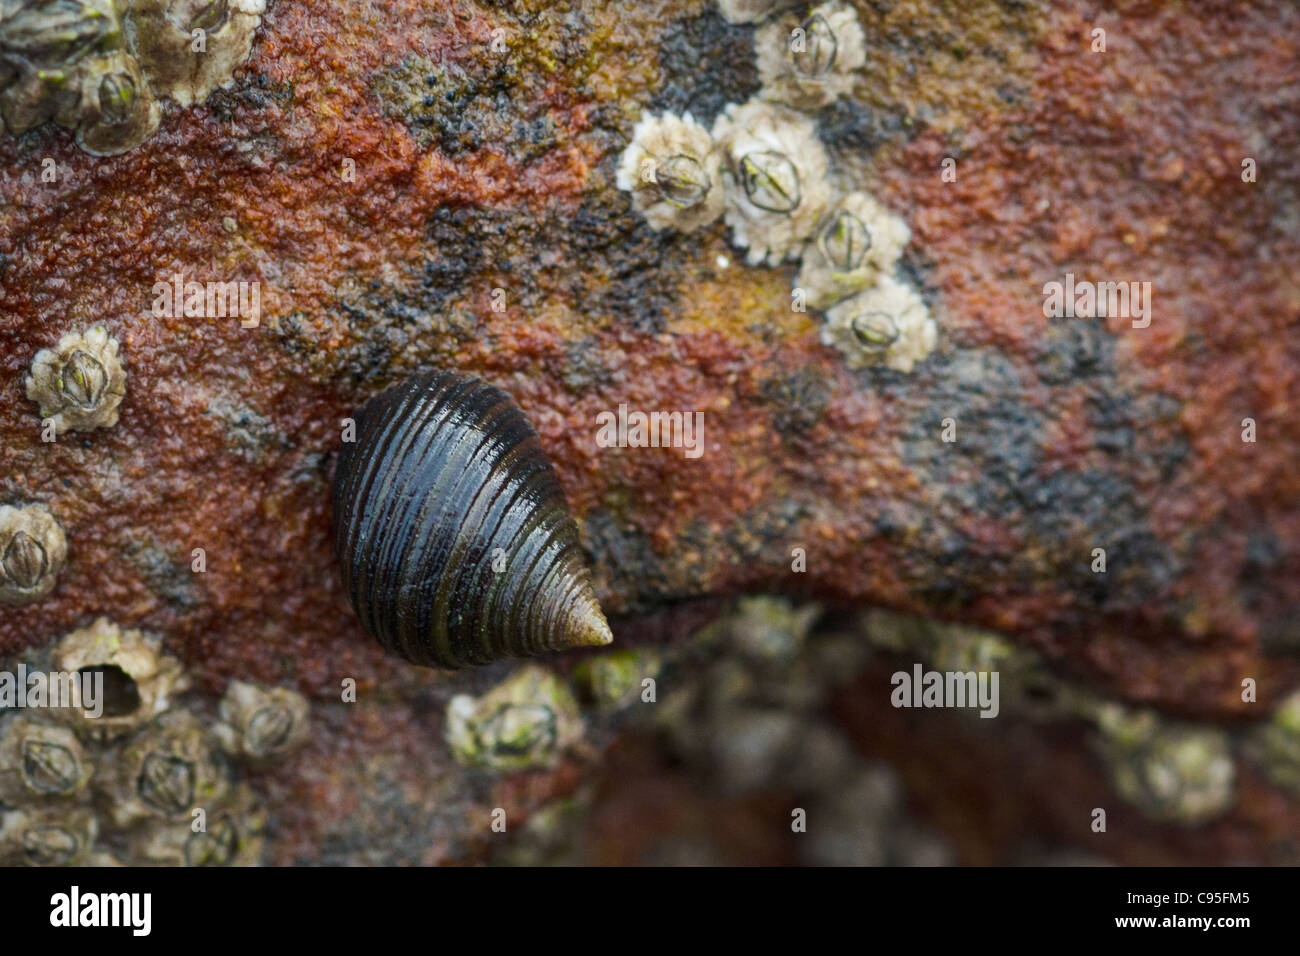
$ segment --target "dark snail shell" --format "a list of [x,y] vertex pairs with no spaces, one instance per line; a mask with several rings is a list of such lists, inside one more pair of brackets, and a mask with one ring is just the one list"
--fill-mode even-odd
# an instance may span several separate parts
[[334,481],[334,539],[345,587],[363,627],[386,648],[412,662],[430,667],[455,668],[563,648],[607,644],[613,637],[592,590],[577,533],[560,484],[533,428],[506,392],[472,376],[444,371],[417,376],[369,400],[356,415],[356,441],[343,444]]

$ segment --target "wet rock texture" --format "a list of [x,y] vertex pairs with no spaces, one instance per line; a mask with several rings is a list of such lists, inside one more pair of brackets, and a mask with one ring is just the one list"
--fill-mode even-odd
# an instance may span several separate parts
[[[729,26],[706,2],[282,2],[271,4],[234,86],[165,116],[154,137],[125,155],[96,160],[52,124],[0,141],[0,506],[47,505],[66,533],[69,553],[53,593],[29,607],[0,606],[0,656],[36,650],[101,615],[156,634],[214,700],[230,679],[296,687],[320,704],[307,748],[259,782],[273,817],[272,860],[434,862],[481,857],[494,806],[516,818],[575,788],[594,758],[572,754],[554,771],[493,777],[459,772],[441,740],[446,701],[455,693],[485,693],[510,667],[453,677],[415,671],[366,640],[345,604],[329,541],[329,484],[343,421],[363,400],[414,371],[443,364],[478,373],[511,392],[540,431],[577,517],[619,643],[683,635],[690,612],[664,619],[660,608],[684,600],[759,589],[928,614],[994,629],[1100,695],[1206,723],[1261,722],[1300,680],[1300,481],[1297,477],[1300,262],[1300,15],[1290,3],[1229,4],[857,3],[869,57],[852,96],[816,114],[835,166],[911,226],[902,272],[920,290],[941,331],[937,351],[910,373],[850,368],[818,339],[819,314],[790,310],[796,267],[747,269],[720,224],[689,235],[652,232],[613,184],[618,157],[642,111],[689,110],[703,123],[758,90],[750,26]],[[999,738],[976,750],[905,727],[913,718],[866,689],[839,708],[883,751],[889,726],[909,741],[902,776],[912,785],[961,780],[987,809],[979,823],[931,793],[933,815],[967,839],[961,859],[989,859],[1000,821],[1034,805],[1045,832],[1080,823],[1037,799],[1066,779],[1106,787],[1081,739]],[[97,324],[117,340],[130,383],[115,426],[43,442],[40,415],[22,387],[36,353]],[[1268,860],[1300,831],[1300,810],[1268,777],[1245,769],[1229,816],[1195,830],[1160,830],[1128,858]],[[1044,318],[1042,286],[1069,273],[1093,281],[1151,281],[1152,322]],[[704,411],[706,451],[597,448],[596,414],[618,408]],[[185,280],[260,282],[259,327],[230,318],[155,317],[153,284]],[[791,572],[792,548],[807,549],[807,573]],[[1258,680],[1258,702],[1242,702],[1242,678]],[[357,681],[358,703],[339,703],[346,678]],[[1107,549],[1107,573],[1089,570],[1096,547]],[[1107,52],[1091,52],[1094,28],[1107,30]],[[956,421],[957,442],[940,441],[944,418]],[[1256,421],[1257,442],[1242,442],[1243,418]],[[956,182],[942,179],[944,157],[956,159]]]

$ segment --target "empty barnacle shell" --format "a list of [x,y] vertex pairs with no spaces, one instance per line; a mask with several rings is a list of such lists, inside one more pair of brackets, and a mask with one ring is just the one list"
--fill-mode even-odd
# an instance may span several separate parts
[[215,89],[233,83],[233,71],[249,57],[254,36],[266,7],[266,0],[132,0],[128,21],[132,26],[134,49],[157,95],[168,97],[183,106],[202,101]]
[[126,734],[147,723],[167,709],[174,694],[186,689],[189,681],[177,660],[161,651],[161,639],[135,630],[123,630],[102,616],[90,626],[67,634],[56,643],[51,656],[53,666],[58,672],[102,675],[103,702],[98,717],[87,713],[80,698],[79,680],[72,682],[75,706],[53,712],[61,719],[70,723],[77,732],[90,739],[105,740]]
[[618,188],[632,193],[633,206],[656,231],[671,228],[684,232],[693,231],[716,220],[723,211],[723,193],[719,160],[710,134],[687,113],[680,117],[670,114],[644,116],[634,129],[632,140],[622,155],[616,177]]
[[420,375],[371,399],[356,415],[356,441],[342,445],[334,483],[334,538],[345,589],[365,630],[389,650],[419,665],[452,668],[572,647],[608,644],[613,638],[590,585],[589,575],[562,489],[531,425],[506,392],[470,375],[443,371]]
[[857,73],[866,63],[865,38],[854,8],[838,0],[816,6],[804,19],[789,13],[759,28],[755,36],[759,76],[762,82],[760,97],[801,109],[815,110],[851,94]]
[[845,195],[820,223],[814,237],[803,250],[801,266],[796,285],[805,291],[807,304],[813,308],[824,309],[872,286],[891,273],[910,239],[910,231],[902,219],[891,213],[867,192],[856,191]]
[[132,831],[127,842],[129,860],[133,864],[200,867],[253,866],[259,865],[264,845],[265,809],[247,785],[239,784],[223,803],[206,809],[200,829],[194,821],[174,822],[156,821]]
[[125,829],[144,820],[190,821],[194,809],[214,810],[222,804],[231,786],[228,767],[220,754],[210,746],[202,725],[196,716],[185,710],[172,710],[158,718],[125,743],[107,773],[95,778],[95,787],[106,812],[106,823],[118,829]]
[[220,722],[214,727],[214,732],[224,751],[233,758],[259,762],[284,755],[299,746],[308,736],[308,702],[300,693],[283,687],[267,688],[232,680],[219,706]]
[[126,390],[126,374],[119,358],[119,344],[101,325],[86,331],[63,336],[55,349],[42,349],[35,357],[25,384],[28,399],[39,404],[41,418],[52,420],[57,435],[70,430],[84,431],[115,426],[118,420],[118,410]]
[[937,339],[937,328],[920,296],[909,286],[887,275],[875,287],[850,298],[829,310],[822,331],[822,342],[840,349],[852,368],[881,365],[906,373],[934,349]]
[[737,244],[748,249],[746,258],[749,265],[775,264],[796,254],[819,222],[831,200],[827,157],[810,118],[785,107],[757,100],[730,106],[715,122],[713,134],[724,161],[725,218]]
[[0,801],[15,806],[56,798],[72,798],[83,791],[93,772],[92,763],[74,734],[67,728],[17,714],[11,714],[0,722]]
[[570,691],[554,674],[536,665],[527,665],[482,696],[457,695],[450,700],[447,710],[446,738],[457,761],[468,766],[483,766],[502,772],[550,767],[583,736],[583,728],[576,701]]
[[44,505],[32,505],[22,508],[0,505],[0,602],[22,605],[40,600],[52,591],[67,556],[66,537],[56,518]]
[[78,806],[32,806],[7,812],[0,812],[0,865],[53,866],[79,865],[85,861],[91,852],[97,832],[96,819],[90,808]]

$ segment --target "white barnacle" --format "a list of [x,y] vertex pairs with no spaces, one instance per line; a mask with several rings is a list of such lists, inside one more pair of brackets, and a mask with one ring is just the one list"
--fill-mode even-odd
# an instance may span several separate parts
[[865,38],[854,8],[838,0],[832,0],[814,8],[805,18],[791,12],[759,28],[754,38],[763,98],[802,109],[817,109],[851,93],[856,75],[866,62]]
[[805,292],[807,304],[812,308],[823,309],[876,284],[883,276],[890,275],[910,239],[910,230],[901,218],[893,214],[867,192],[856,191],[844,196],[823,218],[813,236],[804,247],[801,268],[795,285]]
[[249,57],[254,36],[266,7],[266,0],[132,0],[126,19],[134,48],[157,95],[168,97],[184,107],[202,101],[216,88],[228,86],[233,82],[233,71]]
[[716,220],[723,210],[723,192],[719,159],[710,133],[687,113],[681,117],[667,113],[660,117],[646,115],[635,127],[632,139],[620,159],[616,181],[619,188],[631,193],[633,205],[654,230],[674,229],[683,232],[694,231]]
[[101,325],[85,331],[63,336],[55,349],[42,349],[35,357],[25,384],[28,399],[39,404],[41,417],[52,421],[57,435],[70,430],[83,431],[112,427],[118,422],[118,409],[126,391],[126,373],[119,358],[119,344]]
[[812,232],[831,201],[826,152],[817,137],[814,123],[807,117],[783,106],[752,100],[742,105],[731,104],[717,119],[712,133],[724,160],[725,217],[737,245],[747,248],[746,260],[750,265],[775,264],[795,255]]
[[730,23],[741,24],[759,21],[778,11],[799,5],[797,0],[719,0],[718,4],[721,15]]
[[822,333],[822,343],[835,347],[844,354],[849,365],[855,369],[878,364],[902,372],[909,372],[934,349],[937,341],[937,327],[919,294],[910,286],[890,276],[884,276],[877,286],[853,296],[828,311]]

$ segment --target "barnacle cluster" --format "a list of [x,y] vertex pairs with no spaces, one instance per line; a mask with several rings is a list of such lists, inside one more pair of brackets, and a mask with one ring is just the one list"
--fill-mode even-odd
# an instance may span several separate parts
[[[1235,799],[1236,768],[1230,735],[1216,728],[1170,720],[1150,710],[1130,708],[1096,696],[1049,673],[1036,654],[983,631],[875,610],[864,616],[868,640],[883,651],[920,658],[942,671],[996,670],[1000,675],[1001,706],[1005,712],[1037,721],[1084,720],[1091,726],[1090,739],[1117,794],[1152,820],[1192,826],[1205,822],[1229,810]],[[1292,710],[1282,706],[1272,724],[1247,736],[1247,754],[1254,750],[1264,765],[1287,766],[1275,746],[1287,738],[1288,721],[1296,720],[1299,704]]]
[[0,603],[23,605],[39,600],[52,592],[67,555],[67,541],[59,522],[45,505],[32,505],[21,508],[0,505]]
[[754,41],[762,87],[754,100],[725,107],[708,133],[690,116],[645,116],[637,125],[618,167],[617,186],[632,193],[633,206],[655,230],[695,231],[717,218],[719,200],[734,242],[745,249],[748,265],[777,265],[797,258],[801,264],[793,295],[797,308],[828,310],[821,340],[842,352],[851,368],[877,365],[907,373],[936,347],[938,329],[919,294],[893,274],[911,233],[905,223],[867,192],[845,186],[834,171],[810,113],[850,94],[867,61],[865,37],[853,6],[840,0],[830,0],[802,13],[789,11],[798,4],[776,0],[718,0],[722,15],[732,23],[760,22]]
[[197,707],[174,699],[189,683],[179,662],[162,651],[160,639],[101,620],[65,636],[42,659],[55,674],[92,675],[102,682],[102,715],[87,714],[75,680],[71,707],[14,711],[0,717],[0,864],[55,865],[83,864],[256,865],[261,857],[266,813],[251,788],[237,778],[237,768],[288,753],[307,737],[308,703],[294,691],[233,682],[219,708],[220,720],[213,722]]
[[156,131],[161,115],[160,98],[168,97],[184,106],[204,99],[213,89],[232,82],[232,70],[247,58],[266,0],[0,0],[0,116],[14,136],[50,120],[75,131],[78,144],[93,155],[114,155],[136,147]]
[[85,331],[64,335],[54,349],[43,349],[36,354],[25,383],[27,398],[39,405],[41,417],[52,421],[56,434],[113,427],[118,421],[118,410],[126,391],[126,373],[119,358],[119,343],[100,325]]

